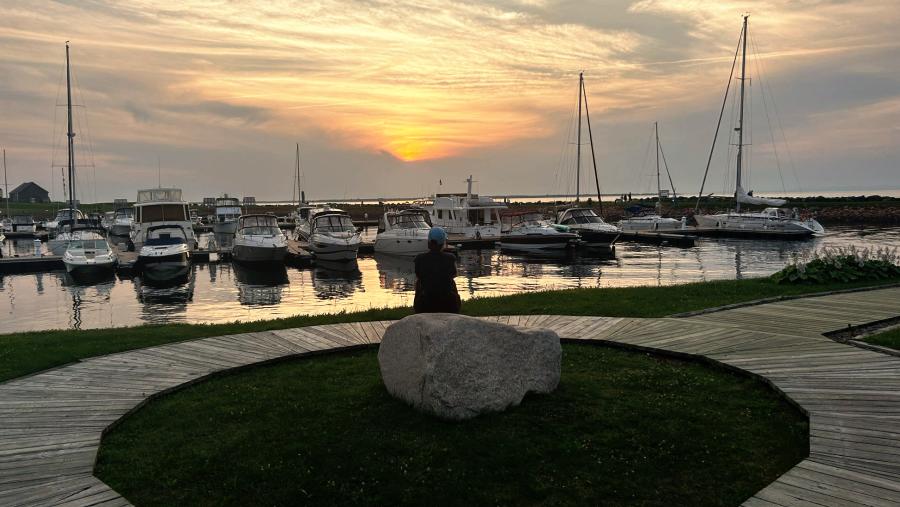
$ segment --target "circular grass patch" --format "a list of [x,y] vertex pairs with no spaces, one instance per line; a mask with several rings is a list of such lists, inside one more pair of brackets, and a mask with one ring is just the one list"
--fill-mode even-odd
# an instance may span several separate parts
[[737,505],[808,455],[807,420],[795,409],[757,381],[698,364],[600,346],[564,345],[561,384],[552,395],[528,395],[518,408],[461,423],[443,422],[419,413],[389,396],[381,383],[375,349],[298,359],[214,378],[156,400],[124,420],[102,440],[96,475],[138,506],[161,505],[435,504],[648,505]]

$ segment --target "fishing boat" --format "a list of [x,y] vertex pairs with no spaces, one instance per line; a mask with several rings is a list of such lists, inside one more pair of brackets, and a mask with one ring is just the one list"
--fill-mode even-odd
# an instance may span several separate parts
[[133,222],[134,222],[134,209],[129,207],[116,209],[112,223],[108,229],[110,235],[126,237],[130,234]]
[[[735,209],[724,213],[710,214],[694,214],[699,228],[729,236],[792,238],[804,238],[824,234],[824,228],[813,218],[802,218],[796,209],[790,210],[781,208],[788,202],[784,199],[761,198],[744,189],[742,180],[745,158],[744,132],[745,128],[745,94],[748,27],[748,16],[744,16],[739,47],[741,58],[739,104],[737,126],[734,130],[737,134],[736,148]],[[709,169],[708,163],[699,194],[695,213],[699,208]],[[762,212],[742,211],[742,204],[750,206],[767,206]],[[719,119],[720,126],[725,107],[724,100]],[[736,51],[731,73],[733,74],[738,55]],[[709,159],[711,161],[716,142],[715,136]],[[731,79],[726,90],[726,98],[731,84]]]
[[669,191],[661,189],[660,155],[662,154],[663,162],[672,190],[672,198],[677,197],[674,184],[660,143],[659,136],[658,123],[654,121],[654,128],[656,151],[656,166],[657,200],[655,213],[643,214],[620,220],[617,225],[621,231],[670,231],[684,229],[686,225],[686,219],[677,219],[661,216],[662,210],[662,200],[669,197]]
[[471,174],[467,179],[467,193],[436,193],[430,204],[423,207],[429,213],[432,225],[442,227],[452,237],[471,239],[494,238],[499,237],[502,229],[500,211],[508,208],[506,204],[485,196],[480,196],[472,192],[473,180]]
[[315,255],[317,259],[340,261],[355,260],[361,241],[360,236],[349,215],[343,210],[327,208],[311,215],[310,220],[309,248]]
[[578,241],[579,235],[568,231],[565,226],[552,226],[537,212],[520,212],[503,216],[504,223],[509,223],[509,230],[502,233],[499,243],[501,250],[512,250],[530,252],[553,250],[562,250],[575,246]]
[[71,231],[72,237],[67,246],[62,259],[67,271],[71,274],[77,276],[97,275],[112,272],[115,268],[118,260],[116,254],[102,233],[102,229],[90,228],[76,229]]
[[187,205],[182,199],[182,190],[177,188],[155,188],[153,189],[139,190],[134,208],[134,218],[130,237],[135,249],[140,250],[147,238],[148,231],[154,227],[165,226],[180,227],[184,233],[186,243],[192,251],[196,249],[196,241]]
[[237,198],[224,196],[215,200],[215,210],[213,228],[213,232],[217,234],[235,234],[238,228],[238,220],[242,214],[240,202]]
[[286,238],[279,227],[275,215],[253,214],[239,217],[232,250],[232,256],[235,261],[249,263],[271,263],[283,265],[287,249]]
[[146,281],[162,283],[184,280],[190,270],[192,248],[188,245],[193,235],[189,232],[190,226],[186,229],[183,225],[171,223],[146,227],[142,232],[143,238],[136,263],[136,266]]
[[580,206],[580,184],[582,124],[582,108],[586,117],[597,193],[598,204],[602,214],[602,199],[599,184],[599,177],[594,150],[586,90],[583,73],[579,73],[578,94],[578,112],[576,152],[576,194],[575,205],[557,213],[555,224],[566,227],[571,231],[577,233],[586,246],[593,248],[612,248],[619,235],[619,229],[615,226],[604,221],[602,217],[592,208]]
[[415,255],[428,251],[428,237],[431,227],[427,222],[428,212],[420,208],[413,208],[400,211],[390,211],[385,213],[379,222],[379,226],[374,244],[374,252],[398,255]]

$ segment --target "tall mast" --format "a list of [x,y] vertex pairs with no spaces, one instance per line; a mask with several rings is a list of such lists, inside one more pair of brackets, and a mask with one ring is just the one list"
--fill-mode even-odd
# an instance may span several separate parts
[[296,159],[295,157],[296,165],[296,172],[295,176],[298,204],[302,202],[301,193],[300,168],[300,160],[299,143],[296,143]]
[[5,189],[6,205],[7,218],[11,220],[10,213],[10,201],[8,185],[7,173],[6,156],[6,152],[4,148],[3,153],[4,180]]
[[601,215],[603,211],[602,200],[600,191],[596,160],[592,136],[592,131],[590,121],[588,102],[585,88],[582,80],[581,88],[584,96],[584,100],[585,114],[587,122],[593,167],[599,207]]
[[69,209],[69,218],[74,222],[75,215],[74,172],[75,168],[74,161],[74,140],[75,134],[73,130],[72,105],[71,96],[71,85],[69,55],[69,44],[66,40],[66,71],[67,93],[67,107],[68,129],[67,135],[68,139],[68,171],[69,187],[68,191]]
[[658,200],[657,207],[657,211],[661,213],[661,188],[660,177],[659,158],[660,148],[659,143],[658,126],[658,122],[654,122],[655,137],[656,149],[656,159],[657,193]]
[[578,108],[577,145],[576,176],[576,202],[580,201],[580,176],[581,154],[581,145],[582,105],[583,81],[583,72],[580,72],[579,77]]
[[737,192],[742,186],[742,166],[744,109],[745,77],[747,40],[748,20],[748,16],[744,16],[742,42],[742,64],[741,71],[739,124],[738,129],[738,144],[736,160],[736,211],[740,212],[741,203],[737,198]]

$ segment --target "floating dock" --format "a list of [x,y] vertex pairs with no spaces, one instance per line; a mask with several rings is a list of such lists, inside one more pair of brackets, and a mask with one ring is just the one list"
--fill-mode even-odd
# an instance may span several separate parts
[[0,273],[4,274],[27,273],[40,272],[64,269],[64,265],[61,256],[24,256],[20,257],[5,257],[0,260]]

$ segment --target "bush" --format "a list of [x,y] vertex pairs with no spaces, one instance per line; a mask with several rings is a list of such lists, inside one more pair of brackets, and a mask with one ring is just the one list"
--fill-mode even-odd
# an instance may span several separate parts
[[873,281],[900,278],[900,259],[896,248],[860,249],[852,247],[828,247],[809,256],[794,256],[791,262],[783,269],[772,275],[772,279],[777,283],[792,284],[820,284],[838,282]]

